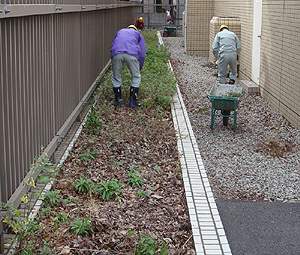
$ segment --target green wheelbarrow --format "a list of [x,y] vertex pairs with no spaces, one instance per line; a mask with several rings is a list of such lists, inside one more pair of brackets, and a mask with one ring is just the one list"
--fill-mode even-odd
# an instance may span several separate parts
[[173,33],[176,32],[177,28],[178,27],[164,27],[164,29],[163,36],[166,37],[167,37]]
[[[234,131],[235,133],[237,116],[236,109],[237,109],[242,96],[243,90],[242,86],[237,85],[215,84],[211,89],[207,97],[211,101],[212,105],[211,114],[211,129],[213,129],[215,116],[222,117],[223,117],[223,125],[227,126],[229,117],[234,119]],[[219,114],[217,114],[216,110],[220,110],[222,112]],[[233,111],[234,113],[232,116],[229,111]]]

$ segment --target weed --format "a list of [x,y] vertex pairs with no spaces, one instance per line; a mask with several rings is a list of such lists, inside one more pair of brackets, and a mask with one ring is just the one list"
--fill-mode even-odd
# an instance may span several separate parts
[[140,187],[142,185],[143,179],[144,178],[138,177],[138,174],[136,173],[129,173],[128,176],[129,177],[128,180],[128,184],[129,184],[134,188],[136,187]]
[[120,185],[118,181],[115,179],[104,182],[106,181],[104,181],[95,187],[95,194],[97,195],[99,194],[103,195],[101,196],[103,200],[107,201],[114,198],[119,198],[119,196],[123,191],[124,190],[120,189]]
[[138,192],[137,195],[138,198],[142,198],[149,197],[149,194],[143,190],[142,190]]
[[59,196],[60,190],[55,190],[53,191],[47,191],[44,195],[44,205],[47,206],[47,205],[51,207],[53,207],[61,203],[62,201],[61,202],[62,197],[60,194]]
[[99,151],[94,151],[90,149],[89,148],[86,152],[79,154],[79,158],[84,161],[86,162],[91,159],[92,160],[96,159],[99,155]]
[[68,217],[67,213],[63,212],[58,212],[58,215],[57,216],[60,223],[63,223],[67,221]]
[[237,98],[242,96],[242,93],[232,92],[229,93],[225,96],[232,98]]
[[8,224],[16,235],[16,238],[14,238],[14,241],[18,243],[18,247],[16,249],[16,253],[19,254],[27,254],[32,250],[34,246],[33,245],[34,239],[41,234],[42,230],[39,226],[37,222],[33,221],[29,221],[27,218],[22,216],[19,210],[17,210],[13,209],[12,205],[7,205],[4,209],[8,210],[9,214],[13,216],[11,220],[7,215],[3,221],[4,223]]
[[93,184],[91,180],[90,179],[86,179],[82,177],[81,178],[76,180],[75,184],[75,188],[77,189],[79,193],[84,194],[85,194],[92,190],[93,186]]
[[130,165],[129,163],[128,168],[129,170],[133,172],[136,170],[137,166],[133,165]]
[[[49,217],[50,217],[52,210],[52,208],[50,207],[44,207],[40,209],[39,212],[39,218],[41,219],[45,219]],[[45,206],[44,204],[43,206]]]
[[107,145],[108,148],[112,147],[116,145],[116,142],[114,141],[112,142],[108,142],[108,147]]
[[157,165],[155,166],[155,170],[159,173],[161,171],[161,167]]
[[[37,172],[40,170],[44,171],[45,172],[52,172],[54,171],[52,167],[50,166],[54,165],[52,163],[47,156],[47,155],[45,155],[46,157],[43,158],[39,157],[41,158],[36,157],[34,158],[34,162],[29,166],[30,170]],[[41,155],[44,151],[44,149],[42,145],[41,150]]]
[[[38,177],[37,180],[45,184],[49,183],[50,182],[52,177],[54,177],[57,172],[52,166],[53,166],[52,162],[49,159],[46,154],[44,155],[47,157],[42,158],[40,157],[39,159],[35,158],[33,163],[30,166],[30,170],[37,172],[40,170],[43,174]],[[44,149],[45,148],[41,147],[41,151],[43,154]],[[34,182],[33,183],[34,184],[30,186],[35,187]],[[31,178],[32,182],[34,180]]]
[[118,162],[114,161],[113,160],[114,165],[119,166],[119,167],[123,165],[123,161],[122,160]]
[[[43,240],[43,244],[38,250],[38,251],[40,255],[47,255],[52,254],[52,251],[47,244],[47,241],[45,240]],[[30,254],[29,252],[28,255]]]
[[148,186],[148,190],[149,189],[152,191],[154,191],[155,187],[152,187]]
[[171,254],[168,248],[164,243],[161,249],[155,240],[151,237],[145,236],[143,236],[140,241],[137,247],[136,248],[134,255],[153,255],[158,253],[156,252],[160,249],[160,255],[169,255]]
[[139,114],[138,116],[137,114],[137,118],[140,120],[144,121],[147,117],[144,115]]
[[87,117],[87,120],[85,126],[87,135],[88,134],[100,134],[101,132],[102,127],[100,117],[96,110],[94,106],[93,107],[92,105],[91,110]]
[[93,232],[92,228],[92,224],[88,216],[87,218],[77,219],[71,222],[70,225],[71,230],[77,235],[83,236],[86,237],[92,232]]
[[143,236],[140,241],[140,242],[137,247],[135,253],[135,255],[149,255],[156,254],[156,253],[159,248],[158,244],[156,242],[153,238],[150,238],[146,236]]
[[71,198],[62,199],[64,200],[62,202],[65,204],[69,204],[74,203],[72,204],[77,204],[78,202],[77,198],[73,197]]
[[200,107],[199,110],[200,113],[204,115],[206,114],[207,110],[208,109],[204,107]]

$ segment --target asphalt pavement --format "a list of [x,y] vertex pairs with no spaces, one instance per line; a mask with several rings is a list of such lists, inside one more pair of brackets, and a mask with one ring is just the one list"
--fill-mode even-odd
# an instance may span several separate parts
[[263,202],[220,200],[216,200],[217,207],[222,221],[229,244],[233,255],[295,255],[300,254],[300,203]]

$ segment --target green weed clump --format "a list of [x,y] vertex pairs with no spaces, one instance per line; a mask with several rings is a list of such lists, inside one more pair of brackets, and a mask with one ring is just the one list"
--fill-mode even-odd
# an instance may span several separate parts
[[95,160],[99,155],[99,151],[95,150],[93,150],[93,148],[91,149],[87,149],[87,151],[80,154],[79,153],[79,158],[84,161],[87,162],[89,160]]
[[87,120],[85,126],[87,134],[100,134],[101,132],[102,126],[100,117],[98,113],[94,107],[91,107],[91,110],[88,116],[87,115]]
[[92,191],[93,185],[92,181],[90,179],[86,179],[82,177],[81,178],[76,180],[75,184],[75,188],[77,189],[79,193],[84,194],[85,194]]
[[44,205],[47,206],[53,207],[61,203],[62,197],[59,193],[60,193],[60,190],[55,190],[53,191],[47,191],[44,196]]
[[[168,248],[164,243],[162,247],[159,247],[158,243],[151,237],[147,236],[143,236],[140,241],[136,248],[134,255],[152,255],[156,254],[165,255],[169,255],[172,253],[170,253]],[[160,248],[160,253],[157,253],[157,252]]]
[[138,174],[136,173],[128,173],[128,184],[130,184],[133,188],[138,187],[140,187],[142,185],[143,179],[144,178],[138,177]]
[[119,182],[115,179],[104,182],[106,181],[104,181],[95,187],[95,193],[96,195],[100,194],[102,199],[102,200],[107,201],[111,199],[117,198],[118,200],[119,196],[123,191],[120,187],[120,186]]
[[78,235],[86,237],[93,232],[91,220],[90,222],[89,217],[86,218],[78,219],[76,219],[70,223],[70,227],[72,231],[73,231],[75,235]]

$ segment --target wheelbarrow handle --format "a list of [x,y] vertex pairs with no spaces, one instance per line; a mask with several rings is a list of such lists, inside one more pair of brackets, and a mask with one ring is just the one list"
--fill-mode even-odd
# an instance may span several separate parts
[[211,102],[211,99],[209,95],[206,95],[206,96]]

